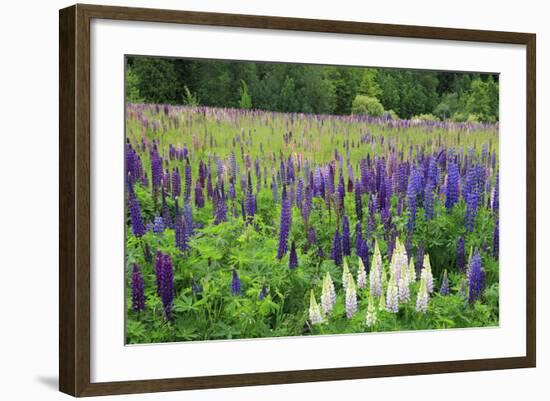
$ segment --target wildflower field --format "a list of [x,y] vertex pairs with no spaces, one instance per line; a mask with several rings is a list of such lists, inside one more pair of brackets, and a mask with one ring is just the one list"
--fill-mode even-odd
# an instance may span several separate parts
[[495,326],[499,323],[499,266],[498,123],[423,121],[349,115],[345,116],[266,112],[250,110],[131,103],[127,105],[125,163],[126,185],[126,343],[162,342]]

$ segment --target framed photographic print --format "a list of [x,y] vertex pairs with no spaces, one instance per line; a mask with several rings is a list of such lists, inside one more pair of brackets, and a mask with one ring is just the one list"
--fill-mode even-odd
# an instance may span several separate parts
[[531,367],[536,361],[535,314],[535,38],[534,34],[84,5],[76,5],[60,11],[60,391],[76,396],[147,392]]

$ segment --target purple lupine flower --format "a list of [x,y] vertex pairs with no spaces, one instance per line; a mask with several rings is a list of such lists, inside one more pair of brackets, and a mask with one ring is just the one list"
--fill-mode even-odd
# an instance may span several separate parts
[[496,260],[499,260],[499,220],[497,219],[495,223],[493,235],[493,255]]
[[371,194],[370,200],[368,205],[369,215],[367,225],[367,237],[373,234],[376,228],[376,211],[375,199]]
[[199,160],[198,176],[199,174],[198,181],[200,182],[200,186],[203,187],[204,187],[207,175],[208,174],[206,165],[204,164],[202,160]]
[[155,270],[157,286],[157,292],[162,302],[166,320],[170,320],[171,316],[174,294],[173,280],[174,282],[172,263],[170,256],[168,254],[164,254],[160,251],[158,251],[155,260]]
[[356,183],[354,188],[355,202],[355,207],[357,219],[360,223],[362,221],[363,215],[362,206],[361,191],[360,184],[358,180],[356,180]]
[[242,293],[241,286],[241,282],[238,274],[236,270],[234,269],[232,273],[232,279],[230,288],[231,290],[231,295],[236,296],[241,295]]
[[250,223],[253,221],[255,213],[256,203],[255,195],[253,193],[250,171],[248,173],[248,180],[246,196],[246,203],[245,208],[246,210],[247,222]]
[[151,167],[151,177],[153,189],[154,194],[158,192],[158,190],[161,186],[163,176],[162,161],[160,157],[157,148],[156,143],[150,153]]
[[472,191],[467,195],[466,202],[465,228],[470,232],[474,231],[475,220],[477,215],[479,194],[478,193],[477,188],[472,188]]
[[234,177],[234,180],[237,176],[237,164],[236,159],[235,152],[233,149],[230,156],[230,167],[231,169],[230,173],[233,179]]
[[444,296],[449,295],[449,282],[447,272],[447,270],[444,270],[443,278],[442,279],[439,293]]
[[195,189],[195,206],[200,209],[204,207],[205,205],[205,201],[203,195],[203,191],[200,183],[198,179],[196,182]]
[[295,174],[293,161],[291,156],[289,156],[287,164],[287,171],[286,178],[288,183],[291,183],[295,181]]
[[176,198],[176,213],[174,221],[175,238],[175,242],[177,247],[180,251],[184,252],[189,249],[189,239],[188,235],[189,233],[185,226],[185,221],[182,215],[178,206],[178,201]]
[[259,295],[259,300],[263,300],[267,295],[268,294],[266,285],[264,284],[263,283],[261,291]]
[[277,259],[281,260],[286,253],[288,249],[288,240],[290,232],[291,224],[291,207],[290,200],[288,196],[286,186],[283,186],[281,205],[280,220],[280,227],[279,242],[277,254]]
[[168,193],[172,192],[171,191],[171,175],[168,169],[166,169],[163,175],[162,180],[162,188]]
[[324,193],[323,178],[320,167],[316,166],[314,171],[313,180],[313,186],[314,196],[317,196],[324,197]]
[[459,190],[459,178],[460,174],[459,171],[458,166],[455,161],[451,160],[455,157],[450,154],[447,160],[447,174],[446,193],[446,197],[445,208],[450,209],[458,202]]
[[341,266],[343,257],[342,252],[342,245],[340,233],[338,229],[337,229],[334,235],[333,244],[332,246],[330,255],[332,260],[334,261],[336,265]]
[[[415,263],[416,276],[420,278],[421,272],[423,267],[424,255],[425,252],[423,243],[420,243],[417,248],[417,249],[414,261]],[[408,256],[411,257],[413,255],[408,252]]]
[[468,277],[469,279],[469,302],[472,303],[481,298],[485,285],[485,272],[482,267],[481,257],[477,249],[471,259],[469,273]]
[[128,197],[130,217],[132,226],[132,231],[135,237],[142,237],[145,233],[145,227],[142,219],[140,206],[139,202],[137,198],[134,193],[129,193]]
[[414,228],[415,223],[416,219],[417,194],[417,189],[419,185],[419,176],[417,172],[416,168],[412,168],[407,190],[407,206],[409,211],[408,224],[408,231],[411,232]]
[[341,210],[343,210],[344,206],[345,192],[346,194],[343,174],[340,174],[340,176],[338,186],[338,206],[339,204]]
[[355,228],[355,243],[356,253],[359,257],[360,256],[361,248],[363,240],[361,222],[357,222]]
[[350,235],[349,218],[346,216],[343,217],[342,228],[342,252],[344,256],[351,256]]
[[427,221],[431,220],[434,216],[434,184],[430,181],[428,181],[425,188],[424,208],[425,214],[425,218]]
[[437,161],[435,157],[430,157],[429,161],[428,166],[426,181],[432,183],[434,187],[438,184],[438,177],[439,175]]
[[172,220],[171,213],[166,202],[166,196],[163,190],[162,192],[162,200],[161,213],[163,218],[163,222],[165,227],[174,228],[174,226]]
[[137,311],[141,311],[145,309],[144,283],[142,275],[138,265],[134,263],[131,279],[132,306],[132,310]]
[[304,183],[302,177],[299,177],[298,180],[296,187],[295,196],[295,201],[296,207],[300,208],[302,204],[302,200],[304,191]]
[[289,261],[289,267],[291,270],[297,267],[298,267],[298,260],[295,243],[296,242],[292,241],[291,246]]
[[459,237],[457,243],[456,265],[458,271],[463,272],[465,267],[465,242],[463,237]]
[[163,218],[159,216],[155,216],[154,218],[153,231],[156,234],[161,234],[163,233],[165,229],[164,220]]
[[213,202],[215,206],[213,209],[215,219],[214,224],[219,224],[227,220],[227,206],[223,186],[223,182],[219,182],[213,194]]
[[145,227],[145,231],[148,232],[154,231],[153,230],[153,223],[149,222]]
[[229,180],[228,195],[229,199],[234,200],[236,196],[236,192],[235,188],[234,179],[231,177]]
[[308,231],[308,243],[314,245],[312,244],[316,244],[317,240],[315,229],[312,227],[310,227]]
[[276,204],[277,202],[278,204],[278,186],[277,181],[275,177],[272,177],[271,188],[272,188],[273,198]]
[[180,196],[181,192],[181,181],[178,168],[174,168],[172,171],[172,197],[175,198]]
[[188,200],[190,199],[192,182],[192,175],[191,166],[189,162],[189,161],[188,157],[186,160],[185,171],[185,178],[184,197],[184,201]]
[[207,197],[209,198],[213,198],[214,194],[214,191],[212,181],[212,176],[210,172],[209,172],[207,176]]
[[187,237],[191,237],[193,233],[194,229],[193,219],[191,206],[189,200],[185,201],[184,200],[183,211],[183,215]]
[[429,162],[424,197],[424,203],[425,217],[428,221],[432,219],[434,215],[434,192],[437,182],[438,170],[437,166],[436,159],[432,157]]

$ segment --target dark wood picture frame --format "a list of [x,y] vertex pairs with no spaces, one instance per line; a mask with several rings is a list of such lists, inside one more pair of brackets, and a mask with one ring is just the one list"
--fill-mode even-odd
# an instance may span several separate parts
[[[244,15],[86,5],[77,4],[59,11],[59,55],[60,59],[59,80],[59,122],[60,126],[59,141],[60,162],[59,167],[59,259],[59,390],[74,396],[84,396],[229,387],[397,376],[534,367],[536,363],[536,161],[536,34],[396,25]],[[399,37],[517,44],[526,46],[527,100],[526,138],[527,155],[526,276],[526,356],[517,357],[373,366],[206,376],[200,377],[91,383],[90,376],[90,103],[90,21],[95,18],[117,20],[157,22],[220,26]]]

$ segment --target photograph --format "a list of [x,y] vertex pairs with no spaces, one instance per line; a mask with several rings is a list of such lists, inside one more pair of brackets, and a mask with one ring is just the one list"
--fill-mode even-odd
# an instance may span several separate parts
[[440,71],[358,66],[326,65],[125,55],[125,132],[110,132],[124,137],[124,173],[124,186],[125,258],[125,344],[141,344],[349,334],[499,327],[499,73]]

